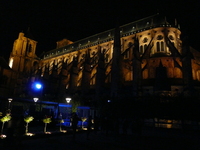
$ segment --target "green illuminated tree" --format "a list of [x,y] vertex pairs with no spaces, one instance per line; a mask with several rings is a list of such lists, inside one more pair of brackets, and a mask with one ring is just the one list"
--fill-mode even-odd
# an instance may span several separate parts
[[81,101],[81,97],[76,93],[75,93],[72,98],[71,105],[72,103],[72,112],[77,112],[77,107],[81,105],[82,104]]
[[83,117],[81,118],[82,122],[82,129],[84,126],[84,122],[88,119],[85,117]]
[[5,122],[8,122],[11,118],[10,114],[6,114],[5,116],[0,119],[0,120],[2,123],[1,134],[3,134],[3,130]]
[[46,118],[44,119],[43,120],[44,124],[45,122],[44,132],[46,133],[47,124],[51,122],[51,118]]
[[26,129],[25,134],[29,133],[28,132],[28,124],[32,121],[33,121],[34,118],[32,116],[28,116],[24,118],[24,120],[26,123]]

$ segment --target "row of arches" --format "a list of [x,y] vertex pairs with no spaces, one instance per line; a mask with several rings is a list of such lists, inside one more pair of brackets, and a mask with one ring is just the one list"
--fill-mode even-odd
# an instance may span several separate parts
[[[180,68],[174,67],[176,68],[166,68],[167,76],[169,78],[179,79],[183,79],[183,74]],[[156,76],[156,68],[147,68],[149,69],[144,69],[142,72],[142,79],[154,79]],[[124,75],[124,80],[127,81],[132,81],[133,79],[133,71],[131,70],[132,71],[127,71]],[[200,70],[195,71],[193,68],[192,72],[192,76],[193,80],[195,80],[200,81]]]

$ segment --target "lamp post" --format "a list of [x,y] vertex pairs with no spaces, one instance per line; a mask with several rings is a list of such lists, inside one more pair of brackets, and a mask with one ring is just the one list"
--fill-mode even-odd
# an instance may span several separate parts
[[40,98],[34,97],[33,99],[35,103],[35,108],[36,106],[36,104],[39,99]]
[[[67,97],[66,100],[67,103],[69,104],[71,100],[71,98],[69,97]],[[71,111],[70,114],[72,111],[72,105],[71,107]]]
[[35,97],[33,99],[35,103],[40,99],[36,97]]
[[71,99],[72,98],[66,98],[66,102],[69,103],[70,103]]
[[34,112],[35,114],[37,110],[38,112],[38,109],[36,103],[38,102],[39,98],[38,97],[34,97],[33,99],[34,103]]
[[8,98],[9,105],[8,103],[8,109],[10,109],[11,103],[13,99],[12,98]]
[[[35,81],[34,83],[33,81],[32,88],[33,91],[32,91],[34,95],[34,98],[33,99],[35,103],[35,112],[37,112],[37,116],[40,118],[42,115],[42,110],[41,112],[42,108],[42,104],[43,96],[42,98],[43,94],[43,88],[44,88],[42,83],[38,81]],[[37,103],[39,99],[39,104],[37,104]]]

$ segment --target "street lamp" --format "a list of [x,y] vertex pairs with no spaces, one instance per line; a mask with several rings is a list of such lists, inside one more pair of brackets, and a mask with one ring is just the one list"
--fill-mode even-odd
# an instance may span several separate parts
[[35,97],[33,99],[35,103],[40,99],[36,97]]
[[66,102],[69,103],[70,103],[71,99],[72,98],[66,98]]
[[[67,103],[69,104],[71,100],[71,98],[67,97],[66,100]],[[70,114],[72,110],[72,106],[71,105],[71,110],[68,111],[68,114],[70,111]],[[69,107],[68,106],[68,108],[69,108]]]
[[9,104],[8,109],[10,109],[10,106],[13,99],[12,98],[8,98],[8,100]]

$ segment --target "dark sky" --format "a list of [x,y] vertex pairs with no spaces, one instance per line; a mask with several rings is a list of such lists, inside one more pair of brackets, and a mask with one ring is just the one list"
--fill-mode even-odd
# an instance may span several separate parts
[[101,32],[111,29],[115,27],[116,19],[117,17],[119,21],[120,26],[157,13],[165,14],[167,18],[176,19],[180,25],[182,33],[190,37],[190,45],[198,50],[197,44],[200,39],[199,37],[200,33],[199,29],[200,27],[200,2],[197,0],[146,0],[139,1],[123,0],[108,0],[104,2],[95,0],[44,0],[0,0],[0,33],[1,37],[0,42],[0,56],[4,56],[7,61],[12,48],[14,40],[17,39],[19,32],[23,31],[25,32],[30,27],[31,32],[37,42],[37,55],[41,54],[42,51],[48,51],[54,49],[56,46],[56,42],[64,38],[67,38],[72,41],[76,41]]

